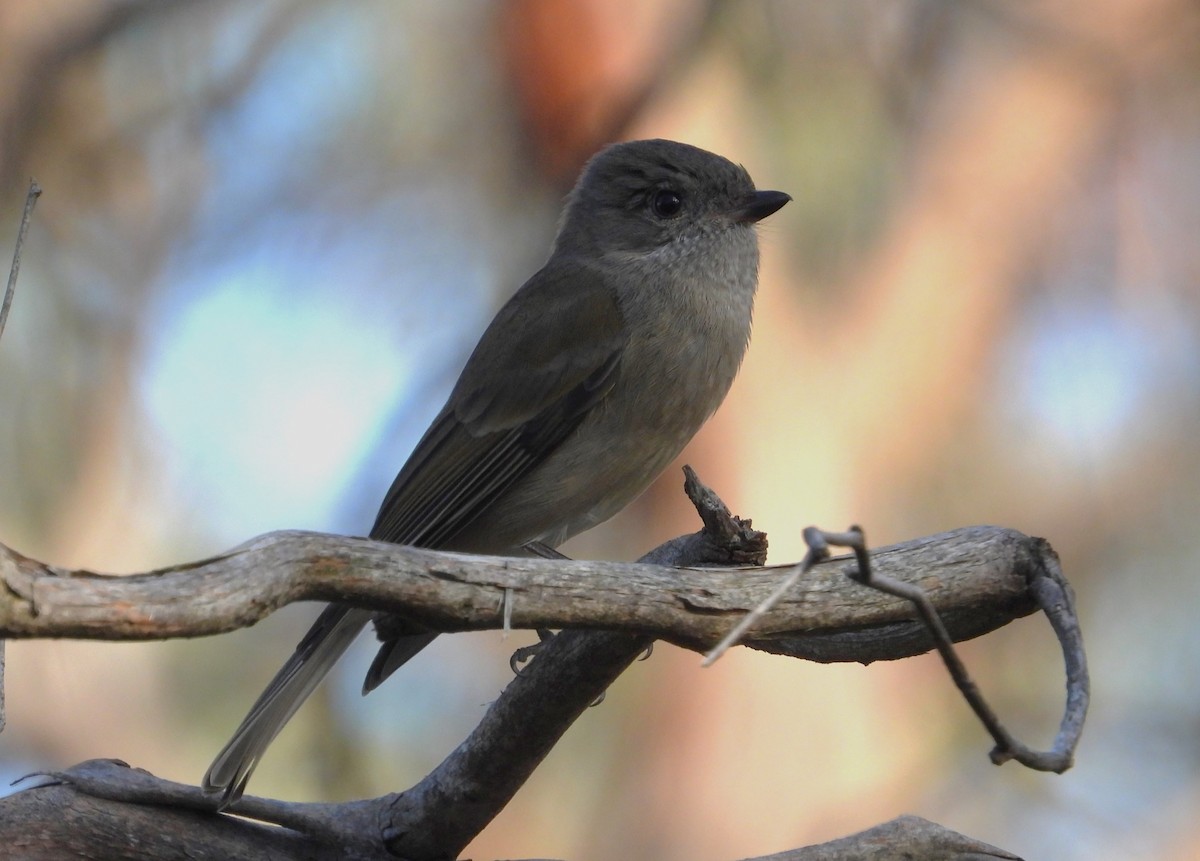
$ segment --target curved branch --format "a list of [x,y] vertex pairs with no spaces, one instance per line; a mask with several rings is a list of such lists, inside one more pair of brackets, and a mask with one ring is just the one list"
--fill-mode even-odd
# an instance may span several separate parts
[[[151,857],[165,861],[223,861],[231,857],[303,861],[369,861],[393,861],[396,857],[377,845],[324,843],[285,828],[270,828],[242,819],[201,813],[190,803],[201,791],[151,777],[114,760],[95,760],[49,775],[42,786],[11,796],[0,809],[0,830],[6,819],[22,822],[22,858],[95,857],[96,846],[106,847],[105,858],[119,860]],[[746,861],[851,861],[877,855],[886,846],[890,857],[935,858],[950,861],[981,861],[985,859],[1018,859],[1012,854],[914,815],[901,817],[837,840],[752,859]],[[137,806],[138,785],[145,784],[160,797],[173,790],[179,802],[171,806]],[[113,832],[119,829],[124,839],[113,841]],[[114,792],[113,787],[126,785],[126,792]],[[338,805],[339,811],[352,805]]]
[[[579,714],[640,652],[652,634],[685,643],[714,639],[780,576],[778,569],[706,569],[461,556],[307,533],[275,533],[211,560],[123,578],[59,571],[9,551],[0,554],[0,575],[11,591],[2,600],[5,622],[26,636],[46,635],[67,625],[99,635],[146,637],[165,630],[180,636],[192,626],[209,626],[237,606],[251,617],[293,599],[312,597],[398,608],[427,622],[453,618],[469,620],[443,629],[498,626],[506,614],[499,598],[509,589],[521,596],[511,609],[514,623],[612,627],[622,631],[569,631],[547,643],[532,665],[508,686],[467,739],[431,774],[406,792],[348,804],[297,804],[244,796],[233,813],[283,826],[284,838],[235,817],[202,817],[214,802],[197,788],[180,786],[112,761],[94,761],[47,776],[55,785],[25,792],[0,807],[0,832],[26,828],[30,818],[51,818],[56,805],[67,811],[109,802],[171,808],[170,816],[146,825],[148,841],[159,841],[199,819],[211,846],[258,846],[266,857],[324,857],[318,849],[337,846],[342,857],[431,859],[456,856],[512,796]],[[919,583],[951,618],[984,606],[1024,607],[1028,602],[1000,596],[1032,591],[1025,581],[1049,547],[1010,530],[979,527],[876,551],[875,566]],[[856,589],[843,572],[826,566],[810,571],[805,586],[755,623],[760,639],[775,651],[805,651],[836,660],[867,649],[893,656],[916,641],[896,634],[907,623],[871,590]],[[691,481],[690,494],[705,517],[706,531],[676,539],[646,556],[660,562],[717,563],[765,556],[765,537],[734,517],[715,499],[698,500],[699,481]],[[84,839],[96,818],[64,816],[74,840]],[[837,858],[828,844],[786,856]],[[112,627],[99,623],[106,609],[117,620]],[[772,642],[772,632],[804,631]],[[981,624],[959,624],[959,633],[979,630]],[[910,838],[897,834],[891,844],[905,846]],[[855,837],[835,851],[857,846]]]
[[[505,591],[511,590],[511,628],[583,628],[634,631],[699,651],[710,647],[778,582],[780,568],[684,569],[645,564],[491,557],[441,552],[312,532],[282,531],[266,534],[221,555],[191,563],[122,577],[56,568],[0,546],[0,637],[139,640],[210,635],[252,625],[287,603],[306,600],[335,601],[398,613],[440,632],[503,628]],[[878,549],[871,553],[880,574],[921,586],[936,607],[954,641],[977,637],[1037,609],[1029,585],[1053,567],[1053,552],[1045,542],[1006,528],[978,525]],[[743,644],[772,652],[825,662],[891,660],[926,652],[932,643],[907,602],[858,585],[844,576],[842,557],[821,564],[755,625]]]

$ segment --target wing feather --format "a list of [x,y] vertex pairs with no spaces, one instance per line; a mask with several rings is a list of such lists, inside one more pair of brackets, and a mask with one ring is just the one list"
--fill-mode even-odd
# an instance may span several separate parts
[[[417,446],[386,495],[370,537],[431,548],[446,546],[510,487],[546,459],[609,392],[616,379],[623,347],[623,327],[615,291],[593,267],[574,261],[562,261],[537,273],[495,318],[469,360],[449,400]],[[523,311],[531,306],[545,309],[536,319]]]

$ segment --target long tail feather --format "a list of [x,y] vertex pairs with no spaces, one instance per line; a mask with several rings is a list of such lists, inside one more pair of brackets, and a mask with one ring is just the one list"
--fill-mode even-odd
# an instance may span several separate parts
[[256,702],[231,739],[217,756],[203,778],[202,787],[207,792],[223,792],[219,808],[224,809],[240,798],[250,777],[269,745],[287,722],[372,618],[372,612],[334,604],[326,608],[291,656]]

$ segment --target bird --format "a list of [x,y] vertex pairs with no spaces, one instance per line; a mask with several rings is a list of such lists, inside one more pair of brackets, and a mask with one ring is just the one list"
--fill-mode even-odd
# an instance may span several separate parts
[[[785,192],[758,190],[743,166],[689,144],[657,139],[614,143],[592,156],[567,198],[548,261],[503,305],[480,338],[445,403],[400,470],[383,499],[369,538],[427,548],[499,555],[525,555],[533,548],[550,549],[613,516],[637,497],[667,467],[724,400],[748,347],[759,262],[756,224],[792,200]],[[271,742],[362,630],[374,620],[382,642],[362,687],[367,694],[432,641],[437,634],[402,618],[334,602],[323,611],[205,773],[202,786],[222,810],[238,800]]]

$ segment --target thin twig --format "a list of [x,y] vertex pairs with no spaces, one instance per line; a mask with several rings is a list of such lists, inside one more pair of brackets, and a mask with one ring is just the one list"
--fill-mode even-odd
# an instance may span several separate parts
[[853,549],[857,563],[844,569],[847,576],[863,585],[908,601],[913,604],[955,684],[999,747],[1007,749],[1012,746],[1012,738],[986,702],[957,654],[936,610],[920,587],[878,574],[873,569],[861,527],[852,526],[848,532],[839,534],[822,533],[822,538],[827,542]]
[[[997,765],[1012,759],[1032,769],[1060,773],[1071,767],[1088,700],[1088,684],[1086,664],[1077,663],[1076,656],[1082,661],[1082,648],[1078,636],[1078,626],[1069,597],[1059,591],[1033,588],[1040,604],[1049,617],[1063,647],[1068,673],[1068,701],[1054,748],[1049,751],[1035,751],[1016,739],[1006,728],[984,698],[953,646],[953,642],[931,600],[920,587],[874,572],[861,526],[853,526],[845,533],[829,533],[810,528],[814,538],[819,538],[818,547],[826,552],[828,543],[853,549],[857,563],[845,568],[846,575],[861,584],[912,603],[926,628],[954,683],[996,743],[989,757]],[[1064,635],[1064,628],[1069,628],[1074,637]],[[805,530],[806,541],[810,539],[810,530]]]
[[[42,192],[36,180],[31,179],[18,232],[12,263],[5,293],[0,308],[0,338],[3,333],[15,291],[20,265],[20,255],[36,201]],[[5,680],[5,667],[6,663],[5,642],[0,639],[0,733],[6,725]]]
[[11,268],[3,301],[0,305],[0,337],[2,337],[14,294],[20,266],[20,255],[22,246],[25,240],[34,207],[42,191],[36,180],[31,179],[18,232]]
[[506,587],[503,593],[503,617],[502,638],[507,639],[508,636],[512,629],[513,597],[513,589]]
[[[849,548],[854,552],[856,563],[843,570],[855,582],[912,603],[956,686],[996,743],[989,757],[997,765],[1012,759],[1034,770],[1061,773],[1071,767],[1089,702],[1089,680],[1077,615],[1074,610],[1073,593],[1053,561],[1047,570],[1033,577],[1027,587],[1037,603],[1049,619],[1062,647],[1067,675],[1068,699],[1053,748],[1048,751],[1033,750],[1012,736],[983,697],[954,648],[952,638],[928,595],[920,587],[875,572],[861,527],[852,525],[846,532],[836,533],[809,526],[802,533],[809,549],[803,560],[778,584],[771,594],[749,613],[706,655],[702,666],[709,666],[750,631],[751,627],[777,605],[802,576],[817,563],[830,557],[829,545]],[[1052,551],[1045,555],[1053,560]]]

